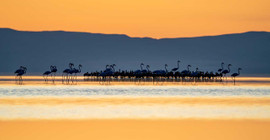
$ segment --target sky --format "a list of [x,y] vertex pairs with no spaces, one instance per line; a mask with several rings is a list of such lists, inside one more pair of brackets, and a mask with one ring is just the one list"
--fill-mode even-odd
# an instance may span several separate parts
[[58,30],[113,34],[125,34],[132,37],[172,38],[179,37],[188,37],[234,33],[239,33],[249,31],[270,31],[270,0],[0,0],[0,28],[11,28],[19,30],[30,31]]

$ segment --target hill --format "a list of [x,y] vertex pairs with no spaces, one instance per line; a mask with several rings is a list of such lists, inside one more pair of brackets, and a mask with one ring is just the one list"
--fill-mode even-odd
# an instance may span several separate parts
[[270,32],[251,32],[213,36],[185,38],[166,38],[162,39],[142,38],[133,38],[125,35],[111,34],[102,34],[78,32],[52,31],[35,32],[23,31],[18,31],[6,28],[0,28],[0,75],[7,75],[11,74],[21,65],[28,67],[28,74],[34,74],[39,75],[49,69],[49,65],[56,65],[60,71],[68,67],[68,63],[72,61],[76,65],[83,64],[83,72],[99,70],[103,70],[106,64],[116,64],[118,69],[124,70],[139,69],[139,64],[142,62],[151,66],[151,70],[159,69],[163,69],[165,63],[169,65],[169,69],[176,67],[176,61],[181,59],[180,70],[186,69],[186,65],[191,64],[193,70],[197,67],[202,70],[216,71],[220,66],[220,62],[230,63],[233,65],[232,72],[236,72],[238,67],[242,67],[244,76],[262,75],[270,75],[270,54]]

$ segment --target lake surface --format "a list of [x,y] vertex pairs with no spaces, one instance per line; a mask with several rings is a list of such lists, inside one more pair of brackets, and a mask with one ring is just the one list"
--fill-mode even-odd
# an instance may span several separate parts
[[181,119],[185,118],[206,119],[270,119],[270,86],[145,86],[127,85],[123,86],[119,85],[115,86],[73,85],[40,85],[36,86],[32,85],[0,85],[0,120],[32,119],[94,119],[121,119],[125,118],[132,119]]

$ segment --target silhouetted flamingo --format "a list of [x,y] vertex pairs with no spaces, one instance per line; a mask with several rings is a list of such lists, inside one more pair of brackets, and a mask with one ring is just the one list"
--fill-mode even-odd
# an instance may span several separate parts
[[52,79],[53,83],[54,83],[57,70],[57,67],[55,66],[50,66]]
[[146,69],[145,69],[140,72],[145,73],[146,73],[150,71],[149,68],[151,67],[148,65],[146,65]]
[[63,72],[62,77],[62,83],[64,83],[64,81],[69,82],[69,76],[68,78],[69,74],[72,74],[74,64],[73,63],[69,63],[69,69],[65,69]]
[[[110,80],[110,77],[113,76],[114,72],[115,72],[115,68],[113,68],[117,65],[113,64],[111,65],[106,65],[106,67],[105,71],[102,72],[98,75],[103,77],[102,78],[103,82],[106,82],[106,78],[109,77],[109,80],[107,81],[109,84]],[[103,84],[102,82],[101,84]]]
[[[162,76],[164,79],[165,77],[168,72],[167,67],[169,65],[165,64],[165,70],[157,70],[153,71],[152,75],[153,73],[153,82],[154,84],[155,80],[161,80]],[[158,84],[158,81],[157,82]]]
[[[77,74],[80,73],[81,73],[81,69],[82,65],[80,63],[78,66],[78,69],[73,68],[75,69],[73,69],[74,77],[74,78],[77,83]],[[73,81],[72,80],[72,82],[73,82]]]
[[23,75],[26,73],[27,69],[27,68],[23,66],[19,66],[21,67],[17,70],[15,72],[16,76],[15,79],[16,83],[18,78],[19,84],[22,84],[23,81],[22,76]]
[[172,69],[171,71],[174,72],[178,71],[180,62],[180,60],[178,60],[177,63],[177,67]]
[[142,62],[140,65],[141,70],[137,70],[133,73],[137,74],[137,75],[142,73],[144,64]]
[[224,68],[224,66],[223,68],[224,62],[221,63],[221,68],[217,70],[219,71],[217,72],[222,72]]
[[189,67],[190,69],[191,65],[188,65],[187,68],[187,70],[183,70],[181,73],[185,75],[189,74],[190,72]]
[[235,78],[240,75],[240,70],[243,70],[240,68],[238,68],[238,73],[234,73],[230,76],[233,78],[234,84],[235,86]]
[[222,73],[224,76],[224,78],[225,76],[227,81],[227,79],[226,74],[230,73],[230,66],[233,66],[230,64],[228,64],[228,69],[227,70],[223,70]]
[[43,76],[46,83],[48,81],[48,77],[51,73],[51,71],[47,71],[43,73]]

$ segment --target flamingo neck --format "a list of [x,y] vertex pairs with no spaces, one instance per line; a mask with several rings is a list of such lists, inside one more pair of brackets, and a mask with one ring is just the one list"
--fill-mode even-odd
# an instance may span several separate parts
[[222,62],[221,66],[222,70],[224,69],[223,64]]
[[166,65],[165,67],[165,71],[168,72],[167,67]]
[[240,75],[240,69],[238,69],[238,75]]

